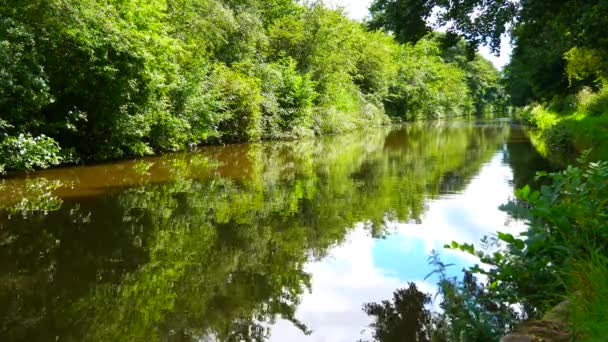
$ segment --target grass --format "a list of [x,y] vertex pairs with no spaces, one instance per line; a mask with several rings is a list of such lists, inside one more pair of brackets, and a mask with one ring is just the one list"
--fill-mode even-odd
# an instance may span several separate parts
[[601,255],[594,255],[588,260],[574,263],[573,270],[570,274],[570,292],[574,294],[570,296],[570,301],[572,306],[571,315],[571,322],[572,330],[575,334],[577,340],[595,342],[605,341],[608,334],[608,259]]

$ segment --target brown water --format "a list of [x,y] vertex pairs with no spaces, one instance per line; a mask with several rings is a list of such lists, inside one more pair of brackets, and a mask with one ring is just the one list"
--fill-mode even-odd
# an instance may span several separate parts
[[[479,123],[463,122],[420,124],[368,131],[316,140],[206,147],[194,152],[105,164],[48,170],[2,181],[0,191],[0,341],[119,341],[277,340],[352,341],[369,336],[369,320],[360,309],[365,302],[388,298],[395,288],[414,280],[432,291],[433,284],[422,284],[429,250],[455,239],[470,241],[510,224],[516,230],[521,228],[496,208],[510,198],[514,187],[531,181],[535,171],[551,167],[532,148],[523,131],[503,121]],[[446,260],[464,265],[471,261],[459,255],[445,255]]]

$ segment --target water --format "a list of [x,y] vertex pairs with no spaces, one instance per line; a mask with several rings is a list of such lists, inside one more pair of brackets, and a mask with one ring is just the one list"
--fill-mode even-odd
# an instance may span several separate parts
[[156,341],[196,341],[266,339],[273,341],[353,341],[370,337],[369,319],[361,309],[363,303],[390,298],[393,291],[411,281],[430,294],[436,289],[432,279],[423,279],[431,270],[426,261],[431,250],[441,250],[443,260],[454,263],[453,274],[475,261],[466,255],[441,249],[450,241],[472,242],[497,230],[515,232],[523,227],[497,209],[512,196],[513,188],[531,182],[535,171],[551,168],[529,144],[524,131],[503,121],[483,123],[463,122],[417,124],[307,141],[262,143],[203,148],[196,152],[83,167],[55,169],[3,181],[0,191],[0,340],[7,341]]

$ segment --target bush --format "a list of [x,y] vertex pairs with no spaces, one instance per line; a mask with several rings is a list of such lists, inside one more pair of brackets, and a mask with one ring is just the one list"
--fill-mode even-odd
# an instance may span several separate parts
[[391,86],[385,105],[389,115],[409,120],[458,116],[467,115],[473,111],[473,103],[471,99],[465,72],[456,65],[445,63],[440,56],[441,51],[439,42],[430,37],[419,41],[415,46],[408,45],[401,48],[398,57],[401,63],[398,77]]
[[30,126],[34,123],[30,120],[32,113],[38,113],[44,106],[49,104],[52,98],[49,92],[50,90],[48,77],[45,72],[43,64],[44,57],[40,55],[33,32],[20,22],[8,17],[0,16],[0,113],[3,119],[8,120],[16,126]]
[[275,138],[288,137],[297,132],[301,134],[310,129],[312,124],[311,117],[314,102],[318,94],[314,90],[315,85],[312,81],[309,74],[300,74],[296,69],[296,62],[289,57],[276,63],[267,64],[260,67],[263,97],[262,103],[264,124],[264,136],[268,138]]
[[223,141],[252,141],[259,140],[262,136],[262,113],[261,109],[262,97],[259,80],[240,72],[230,69],[223,65],[219,64],[214,68],[213,77],[213,85],[220,97],[218,109],[221,111],[221,118],[218,122],[218,131]]
[[542,132],[542,138],[544,142],[551,150],[556,150],[567,151],[573,149],[572,144],[572,135],[569,129],[564,123],[560,122]]
[[577,98],[581,111],[589,115],[594,116],[599,116],[604,114],[608,114],[608,89],[604,88],[597,92],[592,92],[589,88],[585,88],[578,93]]
[[385,35],[384,32],[378,31],[367,34],[361,36],[362,43],[358,48],[360,56],[357,61],[356,66],[357,71],[355,75],[354,80],[364,94],[374,94],[383,97],[387,95],[389,86],[398,75],[399,64],[395,57],[398,46],[394,41],[392,37]]
[[17,137],[9,136],[5,137],[0,143],[0,171],[11,170],[17,170],[30,171],[36,168],[47,168],[51,166],[60,164],[62,160],[61,153],[61,149],[56,141],[51,138],[42,135],[34,137],[28,134],[21,134]]
[[176,151],[184,149],[191,140],[190,132],[191,128],[187,120],[179,117],[173,116],[164,111],[158,111],[153,117],[153,122],[150,132],[151,145],[158,151]]

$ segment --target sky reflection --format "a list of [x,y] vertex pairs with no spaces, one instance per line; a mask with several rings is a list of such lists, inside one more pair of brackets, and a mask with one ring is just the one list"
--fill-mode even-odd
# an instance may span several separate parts
[[364,303],[389,299],[397,288],[405,286],[409,282],[415,282],[422,291],[434,293],[436,289],[434,278],[424,279],[433,270],[426,260],[432,250],[440,250],[443,262],[455,264],[448,273],[456,276],[462,268],[474,264],[475,258],[462,252],[443,249],[443,245],[452,241],[467,242],[476,242],[485,235],[494,234],[497,230],[518,234],[523,228],[522,223],[510,220],[507,214],[497,208],[513,196],[512,169],[504,161],[503,151],[498,151],[461,193],[445,195],[429,201],[420,224],[391,222],[391,234],[384,239],[373,239],[360,223],[352,232],[345,243],[333,249],[325,259],[307,264],[306,270],[312,274],[312,291],[303,297],[296,316],[313,331],[312,335],[306,336],[289,322],[280,321],[273,327],[271,341],[354,341],[368,338],[372,335],[368,327],[372,320],[361,310]]

